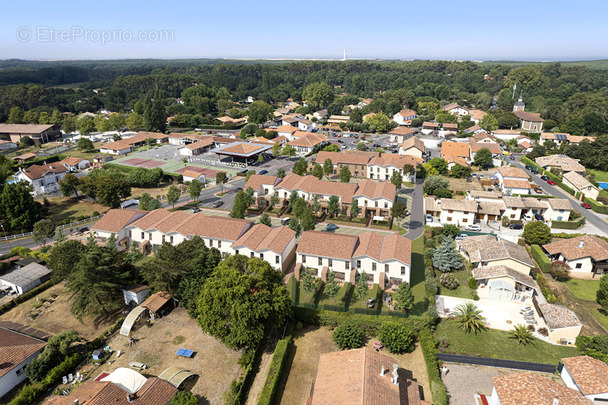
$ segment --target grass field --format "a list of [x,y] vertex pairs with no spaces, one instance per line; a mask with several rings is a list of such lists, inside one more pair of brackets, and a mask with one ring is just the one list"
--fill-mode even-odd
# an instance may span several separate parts
[[439,351],[476,356],[551,364],[557,364],[561,358],[578,356],[578,349],[571,347],[553,345],[537,339],[525,346],[518,343],[508,332],[489,329],[478,334],[468,333],[461,329],[458,323],[453,320],[443,320],[436,328],[436,337],[440,342],[444,341],[448,342],[447,348],[439,347]]
[[595,176],[595,181],[602,182],[608,182],[608,172],[598,170],[594,169],[586,169],[586,171],[587,171]]
[[593,316],[600,325],[607,331],[608,331],[608,314],[604,311],[602,309],[596,308],[592,310],[592,314]]
[[573,294],[579,298],[585,300],[592,301],[596,301],[596,294],[599,287],[599,280],[590,280],[574,279],[570,279],[565,283]]
[[221,166],[214,166],[188,162],[186,164],[181,161],[167,160],[152,158],[145,156],[138,155],[135,153],[116,159],[110,163],[117,164],[122,164],[125,166],[134,167],[127,164],[123,164],[124,161],[134,158],[139,158],[162,162],[164,162],[164,165],[159,166],[164,172],[169,173],[176,173],[176,171],[183,168],[187,166],[201,167],[202,168],[225,172],[234,177],[239,170],[228,167]]
[[428,304],[426,299],[426,295],[424,271],[424,237],[422,236],[412,242],[411,253],[411,266],[410,285],[414,299],[414,305],[411,312],[414,315],[422,315],[427,309]]
[[79,217],[84,216],[88,217],[92,216],[95,211],[99,212],[101,214],[106,212],[109,208],[99,204],[93,203],[86,200],[78,200],[73,198],[59,197],[52,197],[48,199],[50,203],[49,207],[49,217],[53,222],[54,224],[58,224],[63,221],[68,220],[71,222],[77,221]]
[[[439,294],[449,296],[462,298],[469,299],[473,299],[475,293],[472,289],[468,287],[468,280],[472,274],[470,270],[463,270],[452,272],[459,282],[459,286],[453,290],[448,289],[444,287],[440,284]],[[436,275],[438,281],[442,273],[437,270]]]
[[[99,154],[99,150],[102,143],[103,142],[95,142],[94,144],[93,142],[94,148],[94,150],[85,152],[74,149],[61,154],[63,155],[81,158],[84,159],[89,160],[92,165],[93,161],[93,157],[97,154]],[[108,154],[103,154],[106,155]]]

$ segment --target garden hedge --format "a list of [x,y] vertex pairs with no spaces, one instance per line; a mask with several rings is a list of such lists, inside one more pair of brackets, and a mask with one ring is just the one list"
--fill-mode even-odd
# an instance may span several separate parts
[[553,220],[551,223],[551,228],[558,229],[577,229],[582,226],[585,222],[585,218],[581,218],[575,221],[561,221]]
[[602,214],[608,214],[608,206],[603,205],[592,199],[585,197],[584,202],[590,204],[591,207],[593,211]]
[[276,346],[264,386],[258,400],[258,405],[269,405],[274,403],[275,399],[280,383],[284,367],[289,356],[292,344],[292,336],[290,335],[283,339],[279,340]]
[[545,273],[550,273],[551,267],[551,261],[546,255],[542,249],[539,245],[533,244],[531,247],[531,252],[533,257],[536,261],[541,269]]
[[448,405],[448,396],[445,385],[441,379],[437,358],[436,342],[429,328],[423,328],[419,334],[419,340],[427,368],[431,392],[433,399],[433,404],[438,405]]
[[533,168],[538,169],[536,170],[541,169],[539,165],[527,157],[525,156],[521,158],[522,163],[523,163],[532,167]]
[[288,291],[292,300],[293,303],[297,300],[298,296],[297,297],[298,282],[293,275],[292,276],[289,280],[287,285],[288,289]]

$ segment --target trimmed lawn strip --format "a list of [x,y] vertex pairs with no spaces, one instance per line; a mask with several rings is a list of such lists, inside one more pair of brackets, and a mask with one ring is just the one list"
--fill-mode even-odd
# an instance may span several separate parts
[[600,182],[608,182],[608,172],[606,172],[594,169],[586,169],[586,170],[595,176],[595,181]]
[[591,311],[593,316],[596,320],[606,331],[608,334],[608,314],[606,314],[603,310],[599,309],[596,308]]
[[424,271],[424,236],[420,236],[420,237],[412,241],[411,248],[411,264],[410,285],[412,293],[414,297],[414,304],[410,314],[415,315],[422,315],[427,310],[428,304],[426,293]]
[[565,282],[565,283],[571,292],[577,297],[584,300],[591,301],[596,301],[596,294],[599,288],[599,280],[589,280],[575,279],[571,279]]
[[437,326],[435,335],[438,341],[444,340],[448,342],[447,348],[439,347],[438,350],[442,352],[501,359],[550,364],[558,364],[561,358],[577,356],[579,351],[574,347],[559,346],[544,342],[535,338],[532,343],[524,346],[517,343],[515,339],[510,336],[509,332],[491,329],[477,334],[467,333],[461,329],[459,324],[453,320],[444,320]]

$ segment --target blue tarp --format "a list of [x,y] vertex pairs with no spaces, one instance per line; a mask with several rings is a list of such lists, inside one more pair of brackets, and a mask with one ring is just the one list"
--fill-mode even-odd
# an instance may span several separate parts
[[185,357],[192,357],[193,353],[195,353],[191,350],[189,350],[181,348],[175,353],[178,355]]

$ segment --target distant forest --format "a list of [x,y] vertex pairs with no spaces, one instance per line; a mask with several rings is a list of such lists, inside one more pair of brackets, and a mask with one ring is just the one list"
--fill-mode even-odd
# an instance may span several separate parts
[[[608,117],[608,63],[604,61],[572,63],[548,63],[536,64],[511,62],[489,63],[435,61],[302,61],[192,60],[149,60],[77,61],[32,61],[10,60],[0,61],[0,122],[6,122],[11,106],[39,113],[96,111],[103,107],[111,111],[130,113],[138,101],[144,102],[157,94],[161,94],[169,116],[180,114],[222,115],[237,102],[249,96],[275,104],[291,98],[300,102],[305,86],[323,81],[333,87],[334,96],[329,111],[340,111],[342,107],[367,96],[378,102],[374,109],[390,114],[402,107],[419,108],[420,102],[434,101],[441,105],[451,102],[486,110],[490,107],[493,96],[498,96],[498,107],[506,112],[511,110],[513,100],[513,85],[517,86],[515,100],[522,90],[527,111],[539,112],[546,121],[545,128],[555,128],[575,134],[594,134],[606,132]],[[196,105],[176,103],[188,88],[196,87]]]

